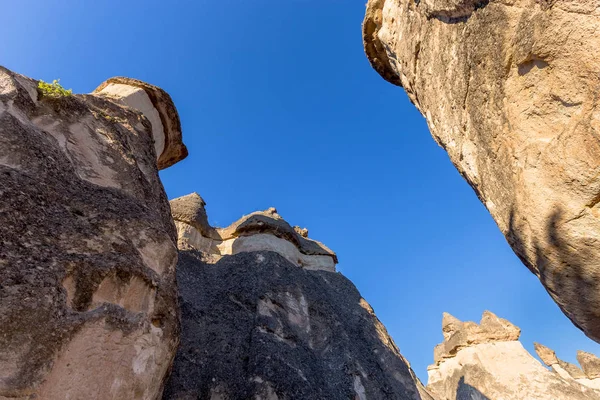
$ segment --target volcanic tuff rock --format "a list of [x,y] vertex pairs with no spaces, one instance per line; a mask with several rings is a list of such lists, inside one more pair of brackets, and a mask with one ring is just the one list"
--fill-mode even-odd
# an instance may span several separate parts
[[448,153],[451,160],[490,212],[515,252],[538,278],[567,316],[591,338],[600,341],[600,143],[600,110],[598,106],[600,87],[600,2],[596,0],[420,0],[369,0],[363,30],[366,53],[373,66],[385,79],[404,88],[410,99],[426,118],[433,137]]
[[[520,333],[520,328],[486,310],[479,325],[470,321],[462,322],[448,314],[444,314],[442,326],[445,341],[436,347],[434,354],[435,363],[428,368],[429,378],[427,388],[438,400],[520,400],[524,399],[531,400],[589,400],[600,399],[600,379],[591,379],[578,375],[583,373],[575,366],[557,359],[553,351],[536,343],[536,351],[542,360],[553,368],[554,372],[545,368],[525,350],[518,340]],[[588,353],[591,359],[596,357]]]
[[543,362],[564,379],[577,382],[585,386],[600,390],[600,377],[599,372],[600,360],[593,354],[581,351],[578,352],[577,357],[582,369],[575,365],[564,361],[556,357],[555,352],[547,347],[535,342],[535,351]]
[[168,95],[160,89],[135,80],[119,80],[121,92],[101,90],[91,95],[49,96],[38,90],[36,81],[0,67],[0,349],[0,399],[152,399],[160,397],[163,380],[174,356],[178,340],[177,302],[175,282],[176,234],[167,199],[159,179],[157,166],[170,165],[185,155],[177,113]]
[[196,192],[171,201],[172,212],[178,232],[178,244],[180,249],[195,249],[217,257],[224,255],[229,255],[247,251],[268,250],[277,252],[294,264],[307,269],[318,270],[335,271],[335,265],[338,261],[336,254],[321,243],[308,238],[308,230],[297,227],[293,227],[283,220],[274,207],[261,212],[255,212],[243,217],[226,228],[214,228],[209,225],[204,207],[206,203]]
[[[433,399],[422,386],[375,314],[350,281],[334,271],[335,254],[321,244],[302,237],[304,230],[291,228],[273,209],[248,215],[226,229],[214,229],[208,224],[203,200],[196,193],[171,201],[172,211],[178,227],[180,252],[177,270],[182,322],[181,342],[163,399],[350,399]],[[238,249],[236,244],[224,246],[227,240],[248,240]],[[310,257],[321,257],[318,262],[312,262]]]

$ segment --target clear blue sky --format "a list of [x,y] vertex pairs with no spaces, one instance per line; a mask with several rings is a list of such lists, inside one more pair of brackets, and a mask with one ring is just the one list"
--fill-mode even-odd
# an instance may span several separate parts
[[47,80],[61,78],[61,84],[79,93],[89,92],[105,79],[117,74],[137,78],[161,86],[171,94],[178,108],[190,157],[160,174],[170,199],[196,191],[206,199],[211,223],[223,226],[252,211],[274,206],[289,223],[308,227],[311,237],[323,242],[339,254],[339,270],[353,281],[377,313],[419,376],[426,382],[426,366],[432,362],[433,346],[441,341],[441,312],[447,311],[462,319],[477,320],[486,308],[522,327],[522,342],[533,353],[533,340],[555,349],[559,357],[574,363],[577,348],[600,354],[600,346],[585,337],[562,314],[539,283],[512,252],[491,217],[430,136],[425,121],[408,100],[403,90],[384,81],[371,68],[362,49],[361,28],[365,0],[296,0],[142,1],[20,0],[3,3],[0,30],[0,64],[30,77]]

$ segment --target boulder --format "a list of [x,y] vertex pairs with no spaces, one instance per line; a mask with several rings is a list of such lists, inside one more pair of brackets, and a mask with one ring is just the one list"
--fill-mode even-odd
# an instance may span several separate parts
[[487,1],[465,0],[369,0],[363,27],[366,54],[375,70],[385,79],[404,88],[409,98],[425,117],[432,135],[489,211],[517,255],[538,278],[566,315],[593,340],[600,341],[600,183],[597,177],[600,172],[600,110],[597,99],[600,65],[600,10],[597,0],[497,0]]
[[[154,86],[155,101],[142,110],[123,105],[117,97],[102,94],[72,95],[66,92],[52,93],[38,87],[38,82],[0,67],[0,293],[0,399],[160,399],[164,379],[173,359],[178,341],[177,299],[175,281],[175,267],[177,259],[176,231],[170,215],[169,205],[157,173],[163,152],[157,156],[155,145],[159,137],[182,150],[180,126],[164,124],[162,132],[151,123],[154,115],[164,115],[170,121],[178,121],[176,110],[166,94]],[[181,155],[168,157],[165,165],[176,162]]]

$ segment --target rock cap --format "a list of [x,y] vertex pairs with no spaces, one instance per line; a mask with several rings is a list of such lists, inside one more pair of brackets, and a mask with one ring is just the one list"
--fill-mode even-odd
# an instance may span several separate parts
[[96,94],[100,93],[111,84],[118,84],[130,86],[143,89],[158,113],[163,127],[164,142],[164,146],[161,154],[157,154],[158,160],[158,168],[163,169],[167,168],[187,157],[188,153],[187,149],[182,140],[182,130],[179,115],[173,101],[168,93],[162,89],[158,87],[136,79],[124,77],[114,77],[108,79],[95,89],[93,93]]
[[445,340],[434,348],[434,360],[436,364],[442,363],[444,359],[454,357],[460,349],[478,344],[485,343],[511,341],[518,341],[520,334],[520,328],[506,320],[498,317],[493,313],[489,311],[484,311],[481,319],[480,324],[470,321],[463,322],[450,314],[445,312],[442,320],[442,332]]

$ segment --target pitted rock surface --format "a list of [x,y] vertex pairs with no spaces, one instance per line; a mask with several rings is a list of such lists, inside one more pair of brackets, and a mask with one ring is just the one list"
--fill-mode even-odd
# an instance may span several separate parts
[[165,389],[164,399],[329,399],[432,399],[425,391],[372,309],[348,280],[338,273],[305,270],[296,266],[275,252],[260,251],[224,256],[216,263],[205,262],[205,254],[193,251],[180,251],[177,273],[182,317],[182,336],[172,373]]
[[517,255],[541,282],[566,315],[591,338],[600,341],[600,179],[600,111],[598,96],[600,85],[600,6],[598,0],[496,0],[484,1],[462,0],[369,0],[363,28],[365,50],[372,65],[385,79],[404,88],[410,99],[426,118],[432,135],[487,208]]
[[79,95],[51,98],[38,91],[35,81],[0,67],[0,349],[0,398],[21,399],[152,399],[160,397],[164,378],[173,359],[178,341],[177,301],[175,282],[176,234],[167,199],[159,179],[151,124],[145,114],[103,96]]

